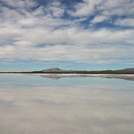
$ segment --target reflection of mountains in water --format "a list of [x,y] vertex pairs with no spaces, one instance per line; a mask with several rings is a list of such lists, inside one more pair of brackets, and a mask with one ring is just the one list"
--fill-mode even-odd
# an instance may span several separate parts
[[42,76],[40,77],[45,77],[46,78],[58,80],[59,79],[63,77],[53,76],[49,75],[47,76]]
[[110,78],[122,79],[127,80],[134,81],[134,75],[121,75],[115,74],[117,75],[113,75],[109,74],[111,75],[107,74],[103,74],[91,75],[76,75],[78,74],[74,75],[76,74],[72,75],[56,75],[50,74],[48,75],[39,75],[42,77],[52,79],[57,80],[61,78],[67,78],[82,77],[96,77],[107,78],[112,79]]
[[113,78],[126,80],[134,81],[134,75],[125,75],[127,76],[124,75],[120,76],[122,75],[118,75],[110,76],[110,75],[106,77],[102,77],[105,78],[110,78],[108,79]]
[[67,78],[80,77],[88,77],[90,76],[80,75],[56,75],[50,74],[48,75],[39,75],[42,77],[46,78],[53,79],[57,80],[61,78]]

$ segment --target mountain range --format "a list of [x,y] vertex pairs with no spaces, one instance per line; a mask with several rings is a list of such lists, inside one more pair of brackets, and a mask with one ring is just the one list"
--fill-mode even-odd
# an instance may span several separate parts
[[134,73],[134,68],[129,68],[117,70],[108,70],[94,71],[85,71],[71,70],[64,70],[57,68],[48,68],[50,69],[46,69],[39,71],[33,71],[33,73],[82,73],[86,74],[87,73],[92,73],[92,74],[96,73],[94,74],[98,73],[96,74],[101,73],[105,73],[103,74],[108,73],[112,74],[113,73],[115,74],[118,73],[116,74],[121,73],[119,74],[123,73],[125,74],[126,73],[131,73],[129,74]]
[[54,74],[58,73],[65,74],[63,73],[68,74],[134,74],[134,68],[129,68],[117,70],[106,70],[96,71],[98,70],[94,71],[90,71],[82,70],[84,71],[74,70],[64,70],[57,68],[48,68],[50,69],[46,69],[39,71],[24,72],[0,72],[1,73],[56,73]]
[[128,68],[120,70],[121,71],[134,71],[134,68]]

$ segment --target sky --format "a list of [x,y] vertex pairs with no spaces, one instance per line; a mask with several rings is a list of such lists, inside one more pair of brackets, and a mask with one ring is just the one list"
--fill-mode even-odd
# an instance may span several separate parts
[[63,69],[70,70],[102,70],[130,68],[134,68],[134,0],[66,0],[0,0],[0,71],[28,71],[41,70],[49,68],[56,67]]

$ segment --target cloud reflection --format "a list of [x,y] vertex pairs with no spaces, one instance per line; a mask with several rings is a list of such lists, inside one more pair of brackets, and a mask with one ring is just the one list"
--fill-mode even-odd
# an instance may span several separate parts
[[[77,85],[77,83],[73,86],[59,86],[55,84],[54,86],[49,86],[39,85],[34,87],[30,86],[24,87],[26,88],[16,86],[17,82],[9,86],[5,87],[0,87],[0,93],[1,97],[0,102],[0,108],[1,112],[0,117],[0,134],[15,134],[13,133],[21,134],[40,134],[44,133],[55,134],[79,134],[83,133],[86,134],[90,133],[95,134],[117,134],[121,133],[124,134],[128,133],[130,134],[134,133],[134,129],[132,126],[134,123],[134,115],[133,117],[134,109],[134,97],[133,86],[130,86],[122,81],[120,81],[121,85],[116,85],[116,83],[112,83],[100,84],[96,83],[83,85]],[[88,78],[81,78],[81,83]],[[102,79],[103,83],[106,79]]]

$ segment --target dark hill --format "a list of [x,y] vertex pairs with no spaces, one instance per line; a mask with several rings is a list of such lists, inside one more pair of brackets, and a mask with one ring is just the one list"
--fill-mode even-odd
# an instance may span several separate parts
[[42,72],[55,72],[64,71],[58,68],[51,68],[49,69],[42,70]]

